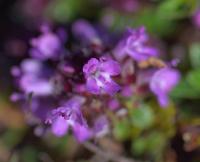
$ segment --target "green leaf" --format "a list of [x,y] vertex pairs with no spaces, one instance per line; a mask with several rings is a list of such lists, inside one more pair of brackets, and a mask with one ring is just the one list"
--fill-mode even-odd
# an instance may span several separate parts
[[[197,89],[196,89],[188,83],[188,80],[187,82],[184,78],[172,91],[170,94],[171,94],[171,97],[176,98],[183,98],[187,99],[186,98],[190,99],[195,98],[199,98],[200,96],[200,91]],[[190,76],[190,81],[191,83],[193,79],[191,78],[194,78]]]
[[140,155],[144,153],[146,148],[146,143],[145,139],[140,137],[140,138],[135,139],[132,143],[132,148],[131,148],[133,153],[137,155]]
[[113,131],[115,137],[119,140],[123,140],[127,139],[130,135],[131,131],[130,132],[131,128],[129,122],[127,120],[123,120],[121,121],[120,121],[116,123],[115,123]]
[[157,132],[149,132],[149,134],[142,136],[138,138],[133,141],[132,142],[132,152],[137,155],[147,154],[151,154],[152,155],[156,158],[160,156],[161,156],[163,150],[165,145],[166,140],[165,139],[164,134]]
[[55,0],[50,2],[46,10],[46,16],[58,22],[64,23],[69,21],[73,20],[81,15],[81,18],[92,18],[95,16],[97,16],[98,10],[97,5],[96,7],[92,0],[87,0]]
[[200,92],[200,69],[196,69],[198,70],[194,70],[190,72],[189,72],[186,78],[186,80],[192,88],[199,92]]
[[145,105],[146,106],[140,107],[142,108],[133,109],[131,113],[131,118],[132,124],[136,127],[143,129],[150,127],[153,124],[154,120],[154,116],[153,112],[150,107],[149,107]]
[[196,69],[198,70],[194,70],[190,72],[189,73],[186,78],[186,79],[189,84],[193,89],[194,91],[198,91],[200,95],[200,69]]
[[196,69],[191,71],[186,75],[185,79],[182,80],[174,89],[171,93],[171,96],[177,98],[200,98],[200,69]]
[[25,130],[17,129],[8,129],[0,138],[2,139],[7,147],[10,148],[18,144],[23,137],[24,133]]
[[[163,139],[165,138],[164,135],[164,134],[157,132],[152,132],[147,138],[147,140],[146,147],[149,152],[153,153],[157,153],[161,151],[164,145],[165,140]],[[158,149],[155,149],[156,148]]]
[[193,68],[200,68],[200,44],[199,43],[195,43],[191,45],[189,53],[190,55],[189,54],[190,58],[190,61]]
[[38,160],[38,150],[37,152],[36,148],[29,146],[27,146],[23,149],[22,154],[22,162],[37,162]]
[[175,27],[175,22],[161,18],[158,14],[156,10],[156,8],[145,8],[145,9],[139,12],[135,15],[127,14],[129,15],[116,12],[113,13],[113,23],[111,27],[113,30],[117,30],[118,31],[126,29],[127,26],[132,27],[137,27],[144,26],[147,28],[148,32],[155,34],[155,35],[164,36],[168,35],[174,31]]
[[167,1],[163,1],[160,5],[158,9],[158,14],[162,17],[166,19],[180,19],[188,16],[192,13],[195,8],[197,2],[196,1],[196,0],[166,0]]

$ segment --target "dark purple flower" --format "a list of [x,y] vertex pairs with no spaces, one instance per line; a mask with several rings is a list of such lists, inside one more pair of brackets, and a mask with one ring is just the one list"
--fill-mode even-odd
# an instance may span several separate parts
[[74,97],[64,104],[63,105],[63,106],[53,110],[52,111],[50,115],[47,119],[46,122],[52,125],[51,126],[52,133],[59,137],[63,136],[68,133],[68,128],[71,127],[73,131],[74,135],[79,142],[82,142],[86,140],[92,136],[90,135],[92,135],[82,114],[80,109],[81,103],[81,98],[77,97]]
[[114,53],[117,59],[122,59],[127,55],[128,55],[137,61],[142,61],[147,59],[152,56],[156,56],[157,54],[157,50],[154,48],[147,45],[146,44],[149,38],[144,27],[140,27],[140,28],[135,30],[131,29],[128,29],[124,39],[121,40],[116,48],[115,47]]
[[58,35],[54,34],[53,32],[48,29],[48,27],[43,27],[42,34],[38,37],[31,40],[32,49],[30,51],[31,56],[35,58],[42,59],[40,60],[53,59],[57,59],[60,53],[61,47],[62,42],[61,41]]
[[151,79],[150,84],[150,88],[152,92],[156,95],[161,107],[167,107],[169,102],[168,94],[178,83],[180,79],[180,75],[178,71],[174,69],[170,68],[162,68],[154,73]]
[[72,29],[73,33],[77,38],[83,42],[91,43],[92,42],[96,42],[100,43],[101,42],[97,33],[93,26],[88,22],[85,20],[78,20],[73,24]]
[[91,58],[88,62],[88,63],[84,65],[83,70],[86,80],[86,86],[88,91],[94,94],[108,93],[110,95],[114,95],[120,89],[119,85],[112,80],[111,76],[115,76],[119,74],[121,70],[119,63],[111,59],[106,59],[100,58],[100,60],[99,60],[95,58]]

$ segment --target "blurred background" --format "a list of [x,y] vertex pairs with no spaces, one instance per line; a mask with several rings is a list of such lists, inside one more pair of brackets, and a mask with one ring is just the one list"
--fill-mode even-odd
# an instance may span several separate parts
[[[134,159],[142,159],[140,161],[175,162],[200,162],[200,12],[200,4],[199,0],[0,0],[0,162],[93,162],[116,161],[106,157],[106,152],[113,152],[121,157],[120,162],[134,162]],[[41,128],[28,125],[26,121],[27,116],[22,112],[19,105],[10,101],[10,96],[15,89],[13,79],[10,73],[10,68],[14,65],[18,65],[22,60],[28,56],[28,50],[30,47],[29,40],[38,33],[38,28],[44,21],[56,27],[68,28],[76,19],[85,19],[94,24],[102,24],[111,33],[122,33],[126,27],[137,27],[144,25],[164,55],[163,58],[170,61],[173,57],[179,59],[178,69],[181,71],[182,77],[180,83],[171,94],[174,104],[168,108],[164,110],[160,108],[152,101],[147,104],[154,108],[145,107],[145,111],[141,111],[134,113],[132,117],[136,125],[130,127],[129,120],[123,119],[115,122],[113,130],[113,137],[105,137],[99,140],[100,150],[94,145],[77,143],[70,134],[61,138],[57,138],[52,135],[42,136],[35,135]],[[156,123],[152,127],[151,122]],[[124,158],[125,155],[128,159]]]

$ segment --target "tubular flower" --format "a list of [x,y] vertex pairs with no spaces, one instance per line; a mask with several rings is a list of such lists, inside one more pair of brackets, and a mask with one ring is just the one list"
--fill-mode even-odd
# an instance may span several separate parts
[[155,72],[152,77],[150,83],[150,88],[152,92],[156,95],[159,103],[161,107],[167,107],[169,102],[168,93],[178,84],[180,77],[180,75],[178,71],[174,69],[170,68],[164,68]]

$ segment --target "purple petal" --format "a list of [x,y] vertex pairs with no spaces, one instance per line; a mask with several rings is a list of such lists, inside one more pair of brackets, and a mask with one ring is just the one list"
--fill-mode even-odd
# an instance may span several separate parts
[[105,116],[102,116],[98,117],[95,121],[95,122],[93,130],[96,137],[101,137],[108,133],[109,131],[109,123],[106,117]]
[[75,124],[73,127],[73,132],[75,137],[79,142],[83,142],[89,139],[92,135],[92,134],[88,127],[84,126],[85,125]]
[[94,94],[99,94],[100,92],[100,88],[97,84],[96,79],[95,79],[91,77],[90,76],[87,80],[86,85],[87,90],[90,92]]
[[56,119],[57,120],[53,122],[51,129],[53,133],[54,134],[59,137],[61,137],[65,135],[67,133],[68,129],[68,125],[66,121],[63,117],[59,117]]
[[110,82],[106,82],[103,87],[103,90],[107,93],[112,96],[113,95],[119,91],[120,90],[120,86],[118,84],[111,80]]
[[22,90],[26,93],[30,93],[33,92],[35,96],[36,95],[44,96],[52,94],[53,90],[53,86],[48,80],[40,79],[37,78],[32,75],[25,75],[21,78],[20,82],[20,86]]
[[83,71],[86,75],[87,77],[87,75],[95,72],[96,71],[99,64],[99,61],[95,58],[91,58],[88,62],[88,63],[84,65],[83,70]]
[[163,95],[158,95],[158,101],[161,107],[163,108],[167,107],[169,103],[169,99],[167,95],[165,95],[161,94]]
[[21,64],[21,68],[24,73],[31,74],[29,73],[33,74],[37,74],[36,75],[40,73],[42,68],[42,63],[39,61],[35,59],[25,59]]
[[98,39],[98,36],[95,30],[90,23],[84,20],[79,20],[77,21],[73,24],[72,30],[74,35],[78,38],[83,41],[83,40],[87,42],[90,42],[96,39]]
[[102,62],[100,66],[100,70],[101,70],[107,73],[112,76],[118,75],[119,74],[121,70],[120,66],[118,62],[111,60],[109,60],[105,62]]
[[153,93],[158,97],[159,102],[162,107],[166,107],[168,103],[168,98],[167,96],[168,94],[178,83],[180,79],[180,75],[178,71],[171,68],[163,68],[154,73],[151,79],[150,84],[150,88]]

